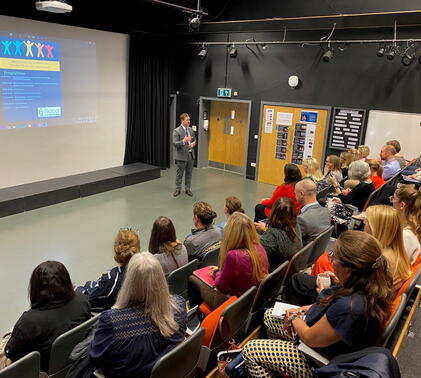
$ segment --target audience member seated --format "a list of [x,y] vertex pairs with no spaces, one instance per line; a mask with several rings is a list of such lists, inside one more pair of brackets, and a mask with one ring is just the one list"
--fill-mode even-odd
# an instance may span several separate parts
[[385,162],[382,175],[383,179],[387,181],[398,173],[400,169],[400,165],[398,161],[396,160],[395,156],[396,152],[394,147],[390,145],[385,145],[381,148],[380,155],[381,160]]
[[358,145],[358,150],[360,158],[360,160],[367,161],[370,154],[370,150],[369,146],[365,145],[360,145],[359,147]]
[[421,252],[420,241],[421,243],[421,189],[416,190],[413,185],[400,185],[391,198],[393,208],[397,210],[403,224],[403,238],[405,249],[408,255],[411,264],[414,264]]
[[312,158],[307,158],[303,160],[302,164],[305,175],[304,179],[310,179],[314,181],[316,183],[323,179],[323,175],[320,169],[320,165],[317,159],[310,157]]
[[142,252],[133,256],[128,264],[126,277],[113,309],[103,312],[100,316],[98,326],[88,351],[90,357],[97,367],[102,368],[105,377],[148,377],[156,361],[185,339],[187,317],[185,303],[181,298],[170,295],[165,276],[159,261],[148,252]]
[[114,259],[118,265],[102,275],[97,281],[87,281],[84,286],[80,286],[76,288],[76,291],[81,292],[87,296],[92,308],[101,310],[106,309],[110,309],[114,304],[124,279],[127,264],[132,256],[140,251],[140,243],[138,231],[130,228],[122,228],[117,234],[114,243]]
[[[411,267],[405,250],[403,245],[402,226],[398,213],[392,207],[384,205],[376,205],[368,208],[366,213],[365,226],[365,232],[370,234],[377,239],[382,247],[383,254],[388,262],[388,266],[390,274],[393,280],[393,291],[396,295],[403,283],[411,275]],[[333,266],[328,253],[324,253],[315,263],[312,270],[311,275],[302,274],[300,273],[293,275],[291,279],[287,284],[283,294],[285,302],[293,304],[300,305],[314,301],[317,294],[316,290],[323,289],[316,277],[319,273],[327,273],[331,276],[331,280],[336,280],[332,272]]]
[[41,355],[41,371],[48,371],[51,346],[57,337],[91,318],[89,303],[87,297],[80,293],[74,291],[68,271],[62,263],[55,261],[46,261],[37,266],[32,273],[29,285],[29,297],[31,309],[23,313],[13,328],[10,338],[5,347],[5,354],[11,361],[15,361],[34,351],[39,351]]
[[343,177],[342,175],[342,171],[339,157],[335,155],[329,155],[326,159],[324,170],[324,177],[317,185],[317,190],[318,192],[326,188],[331,185],[331,178],[334,177],[338,183],[342,181]]
[[395,153],[395,158],[399,163],[401,169],[407,164],[405,159],[403,155],[401,153],[400,155],[401,147],[400,142],[396,140],[391,140],[387,142],[386,141],[386,145],[390,145],[394,147],[396,154]]
[[296,211],[298,215],[300,210],[300,206],[296,199],[294,191],[295,184],[302,179],[301,173],[297,165],[293,164],[286,164],[284,167],[284,183],[276,188],[271,198],[266,198],[262,199],[261,204],[256,205],[255,210],[255,214],[254,221],[257,222],[262,220],[268,218],[271,208],[277,199],[281,197],[288,197],[292,199],[296,207]]
[[297,200],[301,206],[301,211],[297,218],[297,222],[300,228],[303,246],[307,244],[318,236],[323,231],[327,229],[331,225],[329,210],[318,203],[316,197],[316,184],[310,180],[304,179],[296,184],[295,189],[295,193]]
[[359,181],[358,180],[354,180],[348,179],[344,181],[343,185],[344,189],[342,192],[344,195],[348,195],[352,189],[356,187],[359,183]]
[[174,226],[171,220],[164,216],[160,216],[155,221],[152,228],[149,244],[149,252],[153,254],[158,260],[163,268],[164,274],[168,274],[184,265],[188,263],[188,256],[186,248],[180,241],[176,239],[176,234]]
[[348,177],[348,169],[350,164],[354,161],[353,156],[353,154],[349,151],[344,151],[340,153],[340,157],[339,157],[341,165],[341,170],[343,178],[344,178]]
[[189,262],[195,259],[202,260],[207,250],[213,246],[219,246],[222,238],[221,231],[213,226],[213,221],[216,216],[215,212],[209,204],[200,200],[199,202],[195,203],[193,207],[193,222],[195,227],[192,231],[192,233],[185,238],[184,243],[188,253]]
[[367,162],[370,168],[371,175],[370,178],[373,183],[375,190],[376,190],[382,185],[386,182],[385,181],[382,176],[383,172],[383,168],[376,159],[371,159],[367,161]]
[[200,292],[200,298],[207,303],[210,308],[215,309],[225,301],[229,296],[234,295],[239,297],[251,287],[260,283],[267,274],[269,265],[266,252],[260,243],[255,227],[251,219],[244,214],[236,212],[229,217],[225,229],[225,233],[219,256],[219,267],[211,267],[210,274],[214,276],[215,284],[215,288],[210,287],[209,285],[193,275],[189,279],[196,293],[193,297],[189,297],[191,302],[197,305],[200,301],[196,292]]
[[[223,211],[225,215],[227,218],[235,212],[239,212],[244,213],[244,209],[242,208],[242,204],[240,200],[236,197],[234,196],[230,196],[225,199],[225,203]],[[225,221],[218,224],[217,223],[217,227],[221,230],[222,237],[224,233],[224,229],[227,222]]]
[[389,268],[393,281],[393,290],[396,294],[402,285],[410,276],[412,272],[410,263],[407,252],[405,249],[403,239],[403,225],[400,217],[397,211],[391,207],[386,205],[375,205],[368,208],[366,212],[366,218],[364,221],[364,231],[374,236],[380,243],[383,250],[383,254],[387,259]]
[[295,309],[287,310],[285,318],[272,317],[272,309],[265,311],[264,322],[269,339],[250,340],[243,349],[244,358],[249,377],[271,377],[279,374],[294,378],[313,377],[313,368],[297,348],[297,338],[303,342],[329,358],[375,345],[391,313],[392,299],[390,290],[391,278],[387,270],[387,265],[379,244],[371,235],[357,231],[346,231],[341,234],[336,242],[332,256],[335,274],[338,278],[338,284],[321,292],[314,304]]
[[370,179],[370,169],[367,163],[360,160],[352,162],[349,168],[348,175],[349,179],[358,180],[359,184],[350,191],[348,195],[344,195],[339,187],[339,185],[335,177],[331,177],[331,182],[334,186],[336,192],[343,203],[352,205],[357,207],[361,211],[363,210],[364,206],[367,201],[369,196],[374,190],[374,186]]
[[267,224],[264,222],[255,223],[256,229],[263,234],[260,237],[260,242],[266,251],[269,261],[270,271],[274,270],[285,261],[290,260],[292,256],[300,250],[303,246],[301,232],[297,222],[295,206],[291,199],[286,197],[280,197],[272,207]]
[[356,161],[361,159],[360,153],[358,149],[357,148],[353,148],[349,150],[352,156],[352,161]]

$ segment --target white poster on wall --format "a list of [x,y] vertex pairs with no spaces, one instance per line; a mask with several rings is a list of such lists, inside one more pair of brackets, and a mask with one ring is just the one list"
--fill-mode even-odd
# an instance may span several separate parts
[[291,126],[292,124],[293,117],[293,113],[281,112],[277,112],[276,123],[276,125],[284,125]]
[[274,109],[266,109],[266,114],[265,129],[265,133],[272,133],[273,127],[274,113]]
[[315,138],[316,124],[310,123],[307,124],[304,151],[303,156],[304,158],[308,158],[312,157],[313,150]]

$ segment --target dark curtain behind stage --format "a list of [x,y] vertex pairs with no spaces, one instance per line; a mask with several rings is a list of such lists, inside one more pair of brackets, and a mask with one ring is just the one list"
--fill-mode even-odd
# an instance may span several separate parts
[[128,118],[124,164],[140,162],[158,166],[162,169],[169,167],[169,120],[170,90],[173,66],[173,42],[168,38],[141,33],[131,33],[130,38],[129,65],[128,94]]

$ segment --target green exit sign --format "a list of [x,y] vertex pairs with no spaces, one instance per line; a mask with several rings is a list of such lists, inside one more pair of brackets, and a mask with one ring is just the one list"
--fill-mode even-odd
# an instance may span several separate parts
[[232,90],[228,88],[218,88],[217,93],[217,97],[220,97],[231,98],[231,94]]

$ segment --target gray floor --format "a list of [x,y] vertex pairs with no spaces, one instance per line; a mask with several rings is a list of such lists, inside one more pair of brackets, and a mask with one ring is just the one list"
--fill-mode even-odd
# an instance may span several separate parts
[[8,330],[28,307],[27,288],[30,275],[35,266],[41,262],[49,259],[61,261],[67,266],[74,284],[80,284],[89,279],[95,279],[103,272],[115,265],[112,256],[112,245],[115,234],[120,227],[133,227],[140,230],[141,244],[142,250],[147,250],[152,223],[158,215],[166,215],[173,220],[177,233],[177,237],[182,241],[192,227],[192,204],[199,200],[208,201],[218,213],[217,222],[224,221],[223,209],[225,196],[235,195],[242,200],[244,209],[248,215],[253,216],[255,204],[262,198],[270,196],[274,189],[272,185],[260,184],[254,181],[245,179],[239,175],[210,168],[194,170],[192,188],[195,194],[192,199],[183,192],[178,198],[171,197],[174,189],[175,168],[161,172],[160,179],[36,210],[0,219],[0,242],[2,253],[0,303],[2,303],[2,316],[0,322],[0,331]]

